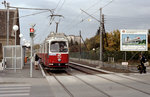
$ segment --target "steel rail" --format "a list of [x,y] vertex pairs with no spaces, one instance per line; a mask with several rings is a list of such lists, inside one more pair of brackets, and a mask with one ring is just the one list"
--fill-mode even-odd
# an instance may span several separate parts
[[107,96],[108,97],[112,97],[110,95],[103,91],[99,89],[91,84],[90,84],[78,77],[72,74],[67,72],[70,76],[71,75],[84,83],[89,86],[103,94]]
[[63,88],[69,95],[70,97],[74,97],[74,96],[65,86],[64,84],[63,86],[63,82],[62,84],[57,77],[56,78],[55,74],[51,73],[48,73],[53,76],[57,81]]
[[[144,81],[136,80],[136,79],[132,79],[133,78],[125,77],[126,76],[118,75],[119,74],[111,73],[112,75],[115,75],[115,76],[121,77],[121,78],[125,78],[139,83],[146,84],[146,85],[150,85],[149,83],[143,82]],[[85,67],[84,68],[86,68],[91,70],[94,70],[94,69],[91,68]],[[95,69],[95,71],[97,71],[97,72],[102,72]],[[71,63],[72,65],[76,65],[77,66],[76,64]],[[83,66],[80,66],[80,67],[83,67]],[[79,65],[78,66],[79,66]]]
[[[95,76],[100,77],[98,78],[103,78],[104,79],[115,83],[121,85],[132,89],[146,94],[149,95],[150,95],[150,93],[148,92],[143,91],[134,87],[126,85],[116,81],[110,79],[99,75],[94,75]],[[143,82],[142,82],[142,84],[147,84]],[[137,81],[140,82],[141,84],[141,81]],[[131,80],[132,79],[128,78],[129,79]],[[82,65],[81,67],[83,67]],[[85,68],[87,68],[86,66]],[[86,72],[85,70],[84,72]],[[134,79],[133,81],[135,81]],[[74,63],[74,65],[75,65],[75,64]],[[78,66],[78,65],[77,64],[77,66]],[[82,69],[82,71],[83,71],[83,70]],[[89,72],[88,71],[88,73],[89,73]],[[91,74],[93,75],[92,73]],[[114,73],[114,75],[115,75],[115,74]],[[118,76],[118,75],[117,74],[117,76]]]

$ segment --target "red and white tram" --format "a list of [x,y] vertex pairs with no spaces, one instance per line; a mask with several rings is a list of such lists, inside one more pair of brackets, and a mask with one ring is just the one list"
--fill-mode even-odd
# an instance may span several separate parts
[[39,52],[39,54],[38,54],[41,59],[42,62],[44,66],[49,68],[51,70],[62,70],[68,68],[69,56],[69,51],[68,46],[69,46],[67,37],[62,33],[52,33],[48,36],[47,40],[46,38],[43,44],[41,44]]

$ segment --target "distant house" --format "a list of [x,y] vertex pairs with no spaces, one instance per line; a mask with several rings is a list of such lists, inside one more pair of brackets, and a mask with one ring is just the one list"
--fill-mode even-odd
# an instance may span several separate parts
[[[7,43],[7,10],[5,9],[0,9],[0,60],[2,57],[2,52],[3,54],[2,50],[3,46],[5,46]],[[18,10],[14,10],[10,9],[9,14],[10,15],[9,20],[10,20],[9,23],[9,45],[14,45],[15,43],[15,32],[13,30],[13,25],[18,25],[19,27],[19,18],[16,17],[19,17],[19,11]],[[17,33],[17,38],[16,39],[17,43],[15,44],[20,45],[20,37],[19,39],[20,30],[18,30]]]
[[67,37],[69,41],[69,44],[72,40],[73,44],[77,43],[80,44],[80,38],[81,40],[80,36],[70,35],[67,36]]

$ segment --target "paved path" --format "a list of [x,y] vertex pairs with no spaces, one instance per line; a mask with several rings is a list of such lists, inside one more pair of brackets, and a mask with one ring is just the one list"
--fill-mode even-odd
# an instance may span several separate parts
[[17,70],[15,73],[14,70],[8,70],[0,71],[0,97],[55,97],[52,92],[47,80],[43,77],[41,71],[39,70],[34,70],[34,67],[33,70],[33,78],[30,78],[29,74],[30,68],[29,64],[26,64],[22,70]]

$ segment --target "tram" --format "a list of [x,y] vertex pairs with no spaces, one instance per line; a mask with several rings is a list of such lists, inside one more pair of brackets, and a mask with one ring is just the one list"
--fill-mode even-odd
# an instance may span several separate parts
[[65,34],[61,33],[50,33],[50,34],[44,41],[40,46],[39,52],[38,55],[41,59],[41,61],[43,64],[43,66],[49,68],[51,70],[63,70],[68,68],[69,56],[69,49],[68,49],[69,47],[68,40]]

